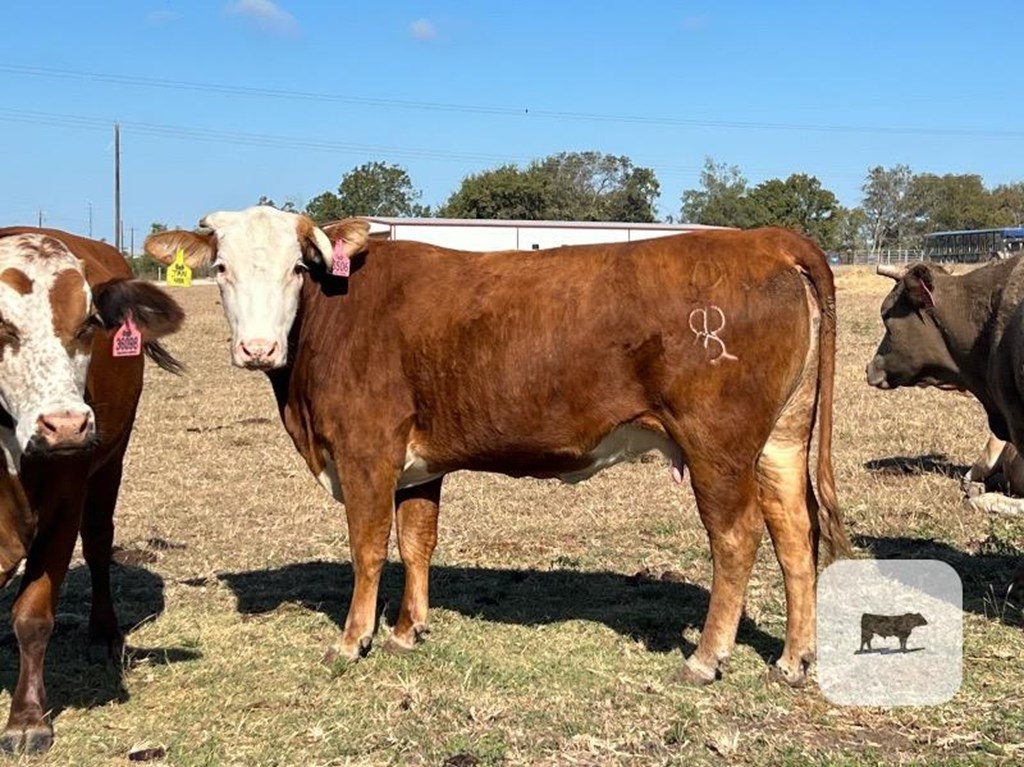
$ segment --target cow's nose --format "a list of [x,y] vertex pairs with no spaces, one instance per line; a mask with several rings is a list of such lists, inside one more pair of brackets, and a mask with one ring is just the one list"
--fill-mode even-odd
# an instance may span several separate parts
[[239,344],[240,357],[244,364],[252,364],[258,366],[263,366],[271,363],[278,349],[278,342],[267,339],[256,338],[243,341]]
[[867,383],[871,386],[884,389],[889,387],[887,383],[885,373],[882,371],[881,366],[876,364],[876,360],[872,359],[866,367],[866,375]]
[[68,410],[61,413],[42,414],[37,421],[37,432],[50,447],[82,445],[89,435],[89,417],[87,413],[73,413]]

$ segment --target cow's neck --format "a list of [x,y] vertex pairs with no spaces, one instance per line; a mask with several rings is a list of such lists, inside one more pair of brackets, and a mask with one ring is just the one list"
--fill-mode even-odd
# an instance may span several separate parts
[[988,395],[986,377],[988,361],[993,348],[998,341],[999,331],[998,312],[1004,287],[1003,280],[979,279],[975,273],[957,277],[940,277],[935,284],[935,305],[933,311],[949,352],[966,387],[983,399]]

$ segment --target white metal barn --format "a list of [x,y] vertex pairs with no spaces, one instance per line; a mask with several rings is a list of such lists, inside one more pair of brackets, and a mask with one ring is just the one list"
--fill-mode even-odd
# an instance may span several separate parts
[[411,240],[460,250],[479,251],[510,250],[532,250],[569,245],[632,241],[720,227],[691,224],[589,222],[384,217],[363,217],[370,222],[370,236],[384,239]]

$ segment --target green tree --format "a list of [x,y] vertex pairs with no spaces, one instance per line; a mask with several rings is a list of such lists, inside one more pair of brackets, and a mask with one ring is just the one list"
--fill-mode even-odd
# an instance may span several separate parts
[[152,222],[150,228],[149,235],[155,234],[166,231],[168,231],[168,226],[161,222]]
[[556,154],[533,162],[525,170],[511,164],[468,176],[437,212],[443,217],[542,220],[617,221],[649,222],[655,220],[655,204],[660,187],[652,169],[635,167],[629,158],[592,152]]
[[373,161],[354,168],[343,176],[336,194],[327,190],[311,200],[304,211],[318,223],[354,216],[403,216],[422,217],[430,215],[430,207],[417,203],[422,193],[414,187],[406,170],[399,165]]
[[685,190],[682,196],[681,220],[690,223],[746,228],[754,223],[756,216],[748,196],[747,180],[743,176],[738,167],[715,162],[712,158],[706,157],[700,180],[700,188]]
[[1024,226],[1024,182],[1016,182],[997,186],[992,192],[993,199],[998,219],[998,226]]
[[276,208],[286,212],[298,212],[295,203],[290,200],[281,205],[277,205],[274,200],[262,194],[257,202],[257,205],[264,205]]
[[547,211],[546,192],[540,179],[510,163],[494,169],[467,176],[458,188],[438,211],[438,216],[450,218],[489,219],[510,220],[516,219],[529,220],[544,220]]
[[902,247],[907,244],[914,228],[914,211],[909,189],[913,177],[909,167],[901,164],[888,169],[878,166],[869,170],[867,178],[862,188],[864,195],[861,207],[866,216],[872,251],[877,252],[885,247]]
[[984,186],[981,175],[972,174],[953,175],[918,174],[912,179],[908,195],[914,211],[919,234],[937,231],[989,228],[997,226],[1001,223],[996,198]]
[[792,174],[786,180],[772,179],[763,182],[748,193],[747,198],[753,225],[765,225],[780,226],[800,231],[815,240],[825,250],[835,250],[840,242],[838,229],[841,207],[835,195],[823,187],[816,177],[803,174]]
[[842,208],[839,213],[837,225],[837,249],[846,253],[852,253],[870,247],[871,241],[870,227],[867,215],[863,209],[858,207],[851,209]]
[[595,151],[555,154],[532,164],[526,173],[539,178],[548,195],[546,218],[558,220],[650,222],[655,221],[655,204],[661,188],[652,169],[635,167],[628,157],[603,154]]

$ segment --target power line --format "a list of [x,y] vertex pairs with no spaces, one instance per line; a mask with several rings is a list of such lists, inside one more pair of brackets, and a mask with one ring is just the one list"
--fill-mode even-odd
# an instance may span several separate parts
[[846,124],[727,120],[649,115],[612,114],[516,107],[417,101],[357,96],[344,94],[277,89],[145,77],[0,63],[0,71],[16,75],[90,81],[136,87],[172,89],[232,95],[307,101],[342,103],[370,107],[481,114],[521,118],[538,117],[548,119],[572,121],[605,122],[663,126],[757,130],[902,135],[922,136],[1018,139],[1024,137],[1024,131],[974,128],[945,128],[914,126],[878,126]]
[[[116,121],[134,134],[183,140],[286,149],[301,149],[331,153],[391,157],[402,159],[423,159],[448,162],[517,163],[527,163],[537,158],[532,157],[449,151],[436,149],[357,144],[308,138],[178,126],[154,123]],[[110,119],[16,109],[0,108],[0,121],[20,122],[55,127],[91,130],[107,132],[115,120]],[[682,166],[651,161],[650,166],[663,176],[691,176],[700,172],[702,168],[697,166]],[[833,171],[832,175],[861,177],[864,173],[859,171]]]
[[[482,153],[456,152],[423,148],[408,148],[350,143],[298,137],[196,128],[144,122],[119,121],[121,126],[139,135],[146,135],[215,142],[358,154],[372,154],[415,158],[462,161],[507,162],[521,161],[527,158]],[[0,120],[41,124],[50,126],[108,131],[114,120],[34,111],[0,108]]]

